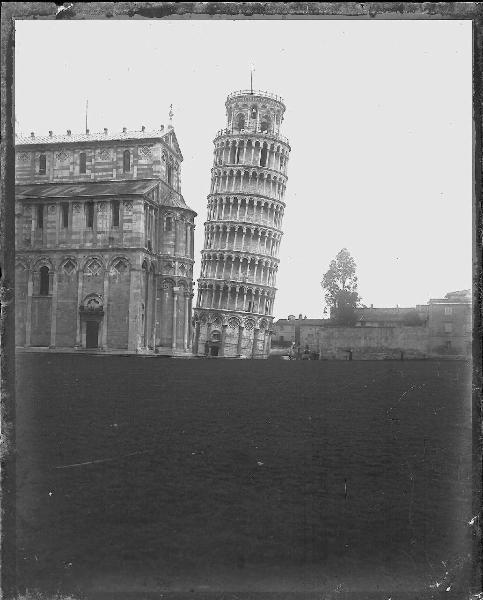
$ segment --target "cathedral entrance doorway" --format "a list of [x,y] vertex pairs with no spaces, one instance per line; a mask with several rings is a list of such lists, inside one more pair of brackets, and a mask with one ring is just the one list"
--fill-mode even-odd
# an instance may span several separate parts
[[98,339],[99,337],[99,321],[92,321],[88,320],[86,323],[86,348],[99,348],[99,343]]

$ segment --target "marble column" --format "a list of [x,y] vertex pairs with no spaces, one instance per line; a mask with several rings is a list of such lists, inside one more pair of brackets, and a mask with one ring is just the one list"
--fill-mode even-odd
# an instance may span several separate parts
[[256,358],[257,350],[258,337],[259,329],[255,327],[254,332],[252,350],[252,358]]
[[107,267],[104,273],[103,290],[103,304],[104,316],[102,321],[101,344],[101,348],[104,349],[107,347],[107,328],[108,306],[108,297],[109,275],[109,271]]
[[177,332],[177,308],[178,298],[177,289],[173,288],[173,305],[172,328],[172,350],[174,351],[176,350]]
[[[30,346],[31,342],[31,331],[32,309],[33,281],[33,274],[30,268],[28,272],[27,289],[26,317],[26,332],[25,345],[26,347]],[[79,311],[77,305],[77,317],[79,320]]]
[[220,349],[220,356],[224,356],[225,354],[225,346],[226,336],[227,324],[224,324],[222,327],[222,331]]
[[242,352],[242,342],[243,338],[244,326],[241,325],[239,328],[239,332],[237,346],[237,355],[240,356]]
[[188,348],[189,321],[189,302],[190,294],[185,292],[184,298],[185,302],[184,303],[184,332],[183,347],[186,352]]

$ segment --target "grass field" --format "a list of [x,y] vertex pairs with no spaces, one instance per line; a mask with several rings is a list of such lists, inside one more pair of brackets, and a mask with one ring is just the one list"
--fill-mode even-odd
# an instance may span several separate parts
[[[100,599],[102,590],[133,590],[160,598],[159,591],[197,592],[208,599],[210,591],[282,591],[303,597],[338,598],[346,591],[389,590],[394,600],[409,589],[429,590],[430,583],[450,577],[445,571],[469,551],[471,436],[470,364],[458,361],[358,362],[178,360],[154,358],[23,354],[17,358],[18,581],[31,587],[72,590]],[[463,585],[461,571],[446,598]]]

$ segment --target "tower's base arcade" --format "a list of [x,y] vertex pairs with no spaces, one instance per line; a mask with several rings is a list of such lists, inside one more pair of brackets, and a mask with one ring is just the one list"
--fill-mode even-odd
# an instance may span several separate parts
[[246,358],[263,359],[268,358],[270,351],[271,329],[272,317],[243,313],[234,313],[234,311],[214,311],[199,309],[195,309],[194,320],[193,354],[197,356],[235,358]]

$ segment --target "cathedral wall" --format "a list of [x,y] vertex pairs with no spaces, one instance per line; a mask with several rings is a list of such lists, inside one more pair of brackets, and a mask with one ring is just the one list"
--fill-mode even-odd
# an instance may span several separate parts
[[131,276],[130,268],[127,268],[120,272],[112,268],[109,273],[109,292],[107,306],[107,338],[107,347],[112,348],[127,349],[128,345],[129,323],[130,280]]
[[56,333],[55,342],[56,346],[65,347],[73,347],[76,341],[77,319],[78,308],[77,304],[78,288],[78,279],[79,275],[78,271],[73,270],[70,274],[60,269],[57,278],[57,300],[56,323]]
[[26,335],[26,325],[27,303],[28,270],[22,265],[17,265],[15,272],[15,314],[16,322],[15,329],[16,345],[21,346],[25,345]]
[[[168,181],[168,164],[172,159],[172,169],[170,173],[171,184],[174,189],[179,189],[179,160],[160,142],[137,143],[132,140],[116,140],[109,142],[93,142],[92,146],[65,141],[34,148],[23,146],[17,147],[16,168],[16,183],[32,183],[65,182],[69,181],[84,182],[95,180],[130,179],[159,178]],[[124,153],[127,149],[130,153],[130,171],[124,171]],[[81,173],[80,158],[81,153],[86,155],[86,173]],[[40,155],[45,155],[46,164],[45,173],[40,170]]]
[[51,339],[51,297],[45,296],[47,297],[34,296],[32,299],[32,313],[31,320],[32,324],[31,339],[31,346],[49,346]]

